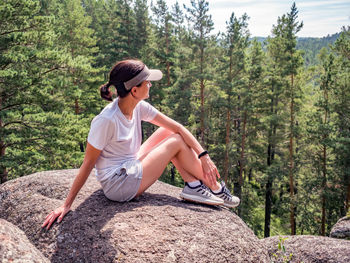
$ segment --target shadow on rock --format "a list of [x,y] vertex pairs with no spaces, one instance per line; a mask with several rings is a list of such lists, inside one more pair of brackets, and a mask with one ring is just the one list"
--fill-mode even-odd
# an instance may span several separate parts
[[68,213],[60,224],[54,223],[49,231],[43,230],[41,226],[47,214],[54,209],[62,205],[78,171],[74,170],[59,170],[42,172],[20,178],[0,185],[0,217],[12,223],[23,231],[31,243],[47,258],[52,262],[202,262],[269,262],[268,250],[261,243],[254,234],[238,216],[223,208],[184,202],[178,198],[182,189],[158,181],[154,184],[141,196],[131,202],[121,203],[110,201],[104,195],[94,175],[90,175],[87,181],[77,196],[72,207],[72,211]]
[[[132,220],[150,220],[154,219],[152,206],[163,207],[172,206],[207,214],[211,211],[220,210],[221,208],[205,205],[200,205],[182,201],[177,198],[168,195],[151,193],[145,193],[139,197],[129,202],[121,203],[108,200],[104,195],[102,190],[97,190],[76,208],[68,214],[58,226],[57,239],[57,246],[51,258],[51,262],[111,262],[120,260],[127,257],[127,250],[117,243],[125,237],[120,236],[124,231],[116,231],[129,228]],[[132,213],[137,210],[137,214]],[[137,230],[134,227],[133,231]]]

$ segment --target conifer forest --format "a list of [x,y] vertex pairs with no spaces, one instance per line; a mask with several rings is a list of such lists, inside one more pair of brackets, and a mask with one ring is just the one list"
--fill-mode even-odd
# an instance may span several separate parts
[[[322,38],[297,38],[297,34],[303,29],[303,20],[299,18],[297,5],[293,4],[288,12],[279,16],[271,27],[271,35],[266,38],[252,38],[248,30],[249,13],[237,18],[234,12],[227,19],[227,26],[214,35],[209,0],[188,0],[188,4],[170,6],[163,0],[12,0],[0,1],[0,183],[39,171],[60,169],[79,168],[82,162],[91,121],[108,102],[101,99],[98,87],[106,82],[111,68],[117,61],[127,58],[139,58],[150,68],[160,69],[163,73],[163,80],[153,83],[148,101],[159,110],[187,127],[207,150],[231,192],[241,199],[241,205],[234,210],[259,237],[287,234],[328,235],[331,227],[349,210],[350,192],[350,27],[346,25],[337,34]],[[184,182],[171,163],[161,177],[162,181],[182,187]],[[145,140],[157,128],[147,123],[143,123],[143,135]]]

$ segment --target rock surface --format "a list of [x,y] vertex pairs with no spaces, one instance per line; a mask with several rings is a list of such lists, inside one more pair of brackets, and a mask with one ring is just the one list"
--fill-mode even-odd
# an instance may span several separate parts
[[74,202],[72,209],[60,224],[55,223],[49,231],[41,230],[41,225],[49,212],[63,203],[78,170],[62,170],[58,171],[42,172],[20,178],[0,185],[0,217],[11,222],[24,231],[29,240],[52,262],[271,262],[265,247],[239,217],[224,208],[220,208],[184,202],[177,198],[182,189],[159,182],[155,183],[148,191],[134,201],[123,203],[109,201],[103,194],[99,184],[93,175],[90,176]]
[[340,219],[339,219],[337,223],[333,226],[331,230],[330,237],[336,238],[349,239],[350,239],[350,217],[344,217]]
[[[283,251],[278,249],[279,238],[278,236],[262,239],[261,241],[268,249],[272,262],[301,262],[308,263],[306,262],[315,263],[350,263],[350,241],[318,236],[312,236],[302,235],[300,236],[283,236],[283,238],[288,238],[284,241],[285,253],[280,253]],[[283,255],[288,259],[290,254],[292,254],[291,261],[283,261]],[[277,258],[272,254],[278,254]]]
[[30,242],[22,230],[21,230],[14,225],[4,219],[0,219],[0,262],[4,263],[9,262],[31,262],[44,263],[50,261],[44,257],[41,252],[34,247]]

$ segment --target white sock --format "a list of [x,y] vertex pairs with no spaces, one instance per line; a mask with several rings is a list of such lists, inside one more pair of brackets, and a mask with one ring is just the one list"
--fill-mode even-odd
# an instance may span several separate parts
[[220,187],[216,190],[212,190],[213,193],[217,194],[221,192],[222,188],[222,186],[218,183],[216,184]]
[[202,183],[198,180],[192,182],[188,182],[189,186],[193,188],[194,187],[200,186],[201,184]]

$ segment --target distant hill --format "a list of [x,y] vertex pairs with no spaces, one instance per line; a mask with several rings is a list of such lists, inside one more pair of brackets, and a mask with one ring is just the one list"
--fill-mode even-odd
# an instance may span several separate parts
[[[325,37],[320,38],[310,37],[302,37],[298,38],[297,47],[298,50],[302,50],[304,51],[303,58],[304,56],[305,65],[308,66],[314,65],[318,64],[318,60],[317,56],[320,50],[324,47],[328,48],[330,45],[334,44],[334,43],[338,37],[339,37],[340,33],[334,33],[336,34],[328,35]],[[264,44],[267,37],[253,37],[258,41]]]
[[311,65],[315,65],[319,62],[317,56],[320,50],[324,47],[328,48],[331,45],[336,41],[340,34],[341,33],[334,33],[336,34],[329,35],[325,37],[319,38],[314,38],[308,37],[298,38],[297,47],[297,49],[302,50],[305,52],[303,55],[306,67],[307,66]]

